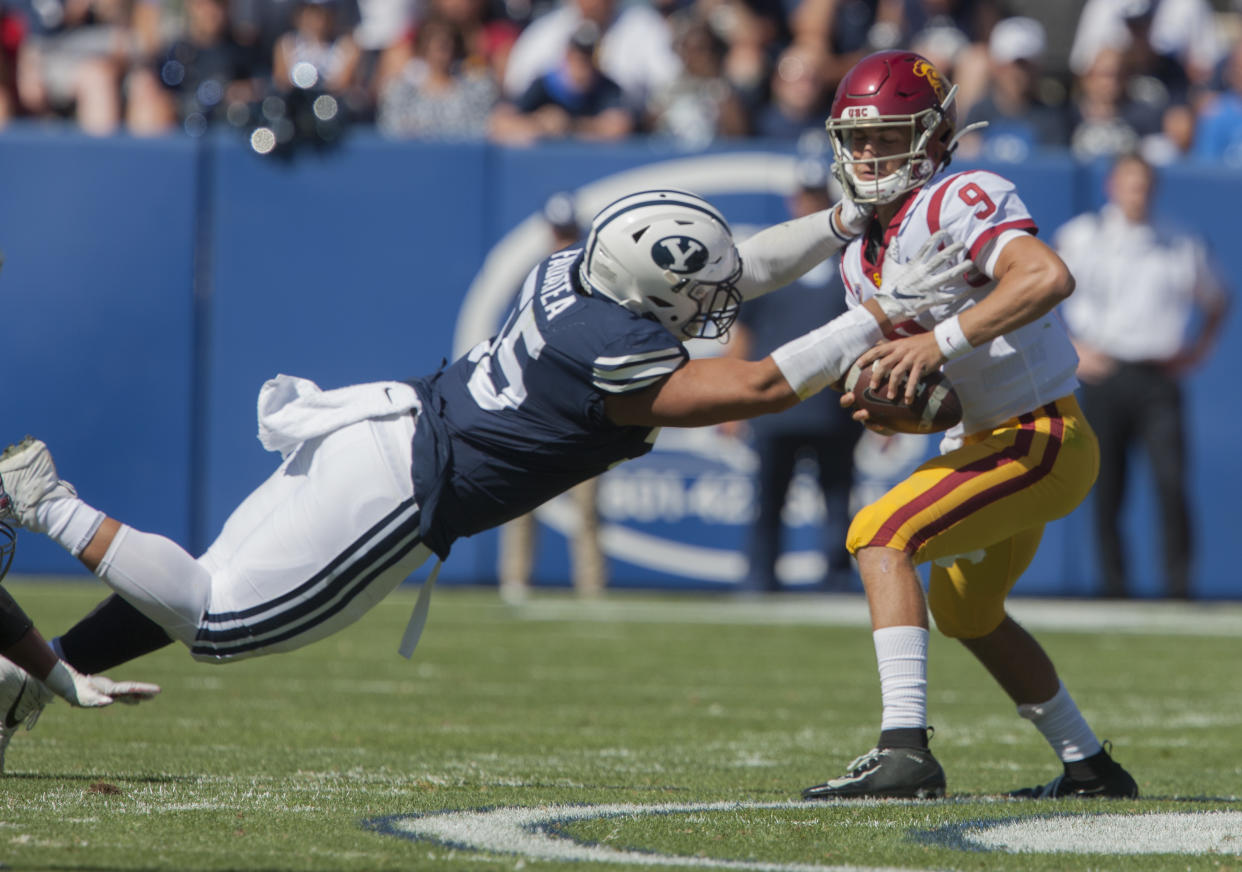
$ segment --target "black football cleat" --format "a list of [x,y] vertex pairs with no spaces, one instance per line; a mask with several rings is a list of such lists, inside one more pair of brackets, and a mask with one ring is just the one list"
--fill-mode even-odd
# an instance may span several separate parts
[[824,800],[866,798],[908,798],[931,799],[944,797],[946,782],[944,770],[927,748],[891,747],[874,749],[851,763],[846,774],[803,790],[802,797],[807,800]]
[[1091,772],[1089,776],[1071,776],[1068,763],[1063,773],[1046,784],[1014,791],[1008,795],[1013,798],[1026,799],[1134,799],[1139,797],[1139,789],[1133,777],[1121,766],[1112,759],[1106,747],[1083,762],[1090,766]]

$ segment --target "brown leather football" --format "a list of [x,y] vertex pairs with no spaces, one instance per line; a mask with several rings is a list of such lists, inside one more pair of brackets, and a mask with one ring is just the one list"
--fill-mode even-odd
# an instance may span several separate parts
[[869,422],[902,433],[923,434],[944,431],[958,423],[962,417],[962,407],[958,395],[945,375],[939,369],[925,374],[919,384],[913,403],[908,405],[904,401],[904,390],[892,401],[870,389],[871,366],[864,369],[854,362],[844,380],[844,390],[855,394],[854,409],[866,409],[869,414]]

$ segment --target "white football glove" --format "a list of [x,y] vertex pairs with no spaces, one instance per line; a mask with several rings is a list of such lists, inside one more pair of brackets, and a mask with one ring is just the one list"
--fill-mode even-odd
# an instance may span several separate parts
[[962,275],[971,265],[970,260],[956,261],[965,247],[963,243],[954,241],[947,231],[940,230],[930,236],[910,261],[901,264],[897,259],[900,255],[898,240],[894,240],[887,250],[882,270],[882,281],[873,298],[893,324],[912,318],[937,305],[950,302],[966,293],[970,288],[961,285],[950,289],[943,287]]
[[836,220],[847,236],[851,238],[860,235],[865,231],[870,220],[874,213],[874,207],[869,204],[859,204],[846,197],[842,197],[835,209]]
[[102,707],[117,702],[133,704],[153,698],[162,689],[157,685],[133,681],[115,682],[104,676],[81,674],[68,664],[60,660],[53,668],[43,683],[54,693],[74,706],[87,708]]

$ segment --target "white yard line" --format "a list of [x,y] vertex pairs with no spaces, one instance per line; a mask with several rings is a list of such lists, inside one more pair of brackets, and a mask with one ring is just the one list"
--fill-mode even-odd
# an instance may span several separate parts
[[[534,594],[528,601],[512,609],[513,616],[525,620],[546,621],[555,620],[623,622],[752,625],[867,626],[870,618],[863,595],[839,594],[792,594],[746,599],[704,595],[700,602],[686,595],[666,599],[621,592],[598,602],[580,602],[566,596]],[[1242,603],[1210,603],[1128,602],[1031,598],[1010,598],[1008,611],[1025,626],[1040,631],[1135,633],[1161,635],[1195,635],[1242,638]]]

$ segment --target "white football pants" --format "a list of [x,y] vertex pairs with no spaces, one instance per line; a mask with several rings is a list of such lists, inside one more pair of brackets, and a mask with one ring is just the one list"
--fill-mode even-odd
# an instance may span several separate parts
[[409,413],[360,421],[303,444],[229,516],[218,538],[197,561],[168,539],[122,527],[97,572],[111,587],[189,648],[196,659],[218,662],[294,649],[328,636],[353,622],[391,592],[432,554],[419,538],[419,512],[412,485],[412,441],[416,418]]

